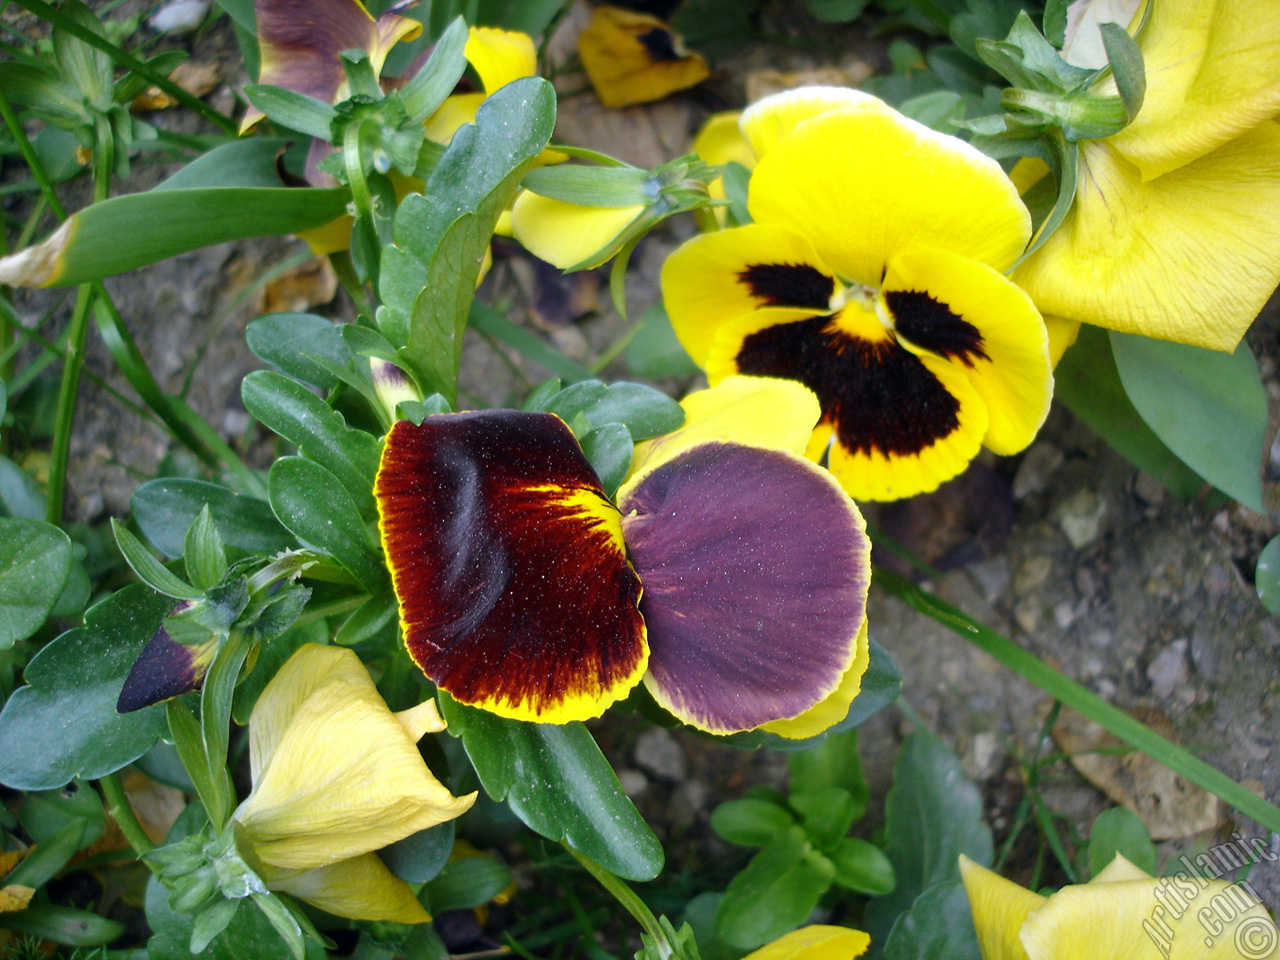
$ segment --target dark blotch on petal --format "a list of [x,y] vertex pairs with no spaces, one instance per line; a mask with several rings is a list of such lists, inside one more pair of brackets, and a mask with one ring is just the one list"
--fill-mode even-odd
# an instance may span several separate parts
[[806,264],[752,264],[738,274],[738,279],[748,287],[753,295],[766,306],[793,307],[827,310],[834,290],[834,281],[816,268]]
[[[644,626],[637,608],[640,585],[617,536],[617,514],[569,429],[554,415],[509,411],[486,411],[428,418],[419,426],[399,420],[388,436],[376,487],[384,542],[400,602],[407,649],[426,675],[460,701],[486,707],[503,706],[552,717],[565,700],[598,698],[637,672],[645,653]],[[612,534],[602,517],[615,523]]]
[[953,312],[948,306],[922,291],[886,291],[883,297],[893,316],[896,330],[909,342],[947,359],[958,359],[971,368],[975,359],[989,359],[983,348],[983,339],[978,329]]
[[917,357],[892,340],[869,342],[829,328],[833,322],[828,316],[771,326],[745,337],[736,358],[740,373],[798,380],[815,392],[821,404],[824,422],[832,425],[840,442],[851,453],[879,452],[887,456],[913,456],[958,429],[960,404]]
[[637,35],[637,39],[645,49],[652,61],[656,63],[663,62],[675,62],[684,58],[676,50],[673,37],[669,30],[656,27]]
[[[162,623],[144,647],[132,666],[119,695],[116,707],[118,713],[132,712],[200,688],[209,664],[212,651],[203,646],[188,646],[173,640]],[[174,608],[171,615],[186,609],[190,604],[184,601]]]
[[673,704],[675,714],[717,732],[748,729],[804,711],[834,686],[850,661],[853,640],[862,622],[868,581],[866,561],[869,544],[850,500],[813,466],[787,453],[727,443],[706,443],[685,452],[645,477],[622,506],[628,549],[646,590],[640,605],[650,631],[650,680]]
[[255,3],[260,43],[263,49],[263,69],[260,82],[281,86],[329,103],[346,76],[339,54],[345,49],[368,49],[377,37],[375,24],[365,12],[349,0],[273,0]]

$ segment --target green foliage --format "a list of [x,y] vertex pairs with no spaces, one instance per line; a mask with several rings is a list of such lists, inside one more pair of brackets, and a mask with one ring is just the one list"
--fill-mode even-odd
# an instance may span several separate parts
[[1272,613],[1280,614],[1280,537],[1272,539],[1263,549],[1257,562],[1255,577],[1256,590],[1261,601]]
[[1145,825],[1137,815],[1122,807],[1115,807],[1104,811],[1097,816],[1090,830],[1087,851],[1087,862],[1089,877],[1096,877],[1119,854],[1150,875],[1155,875],[1157,871],[1157,852]]
[[0,517],[0,651],[34,634],[44,623],[67,585],[72,570],[72,551],[70,539],[58,528],[43,521]]
[[909,909],[898,916],[884,945],[883,955],[886,960],[980,960],[981,956],[964,885],[958,881],[942,881],[931,886],[918,896]]

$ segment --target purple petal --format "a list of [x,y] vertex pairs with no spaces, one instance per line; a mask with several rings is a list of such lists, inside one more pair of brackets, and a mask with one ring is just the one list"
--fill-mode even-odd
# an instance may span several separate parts
[[[128,713],[200,688],[218,646],[216,639],[204,644],[186,645],[173,640],[163,622],[137,657],[123,685],[116,707],[118,713]],[[171,611],[170,617],[192,606],[189,601],[182,601]]]
[[828,473],[794,454],[728,443],[708,443],[690,449],[645,477],[621,506],[630,558],[644,586],[641,610],[648,626],[651,655],[646,683],[658,702],[680,719],[717,734],[738,731],[802,713],[834,689],[854,657],[869,581],[869,544],[858,509]]

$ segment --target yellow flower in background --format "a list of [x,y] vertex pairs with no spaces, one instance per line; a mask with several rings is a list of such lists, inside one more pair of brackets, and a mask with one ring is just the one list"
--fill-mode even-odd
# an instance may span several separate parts
[[809,925],[793,931],[747,955],[743,960],[850,960],[863,954],[871,943],[867,933],[849,928],[829,925]]
[[428,770],[415,745],[423,734],[445,728],[433,700],[397,714],[389,711],[357,655],[347,648],[306,644],[291,657],[263,691],[253,711],[249,725],[252,792],[232,815],[246,854],[270,889],[290,893],[339,917],[416,923],[431,919],[406,883],[391,873],[374,852],[409,835],[460,815],[473,805],[475,794],[455,798]]
[[702,55],[685,48],[681,39],[665,23],[647,14],[605,5],[596,8],[589,24],[578,36],[578,51],[583,67],[601,102],[608,108],[619,108],[661,99],[672,93],[694,86],[710,75],[709,67]]
[[829,468],[854,498],[889,500],[926,492],[962,472],[983,444],[1001,455],[1027,447],[1047,413],[1053,389],[1045,327],[1029,296],[1003,276],[1030,237],[1030,218],[1013,184],[996,163],[961,141],[908,120],[874,97],[844,88],[810,87],[767,97],[743,113],[742,130],[759,160],[750,183],[748,204],[754,223],[693,238],[671,255],[662,271],[663,294],[673,326],[682,343],[713,385],[732,373],[799,380],[818,396],[823,414],[809,441],[809,455],[817,459],[829,448]]
[[[1132,123],[1106,140],[1082,141],[1075,206],[1052,236],[1012,275],[1046,315],[1231,352],[1280,280],[1280,123],[1280,4],[1270,0],[1160,0],[1153,4],[1138,40],[1146,68],[1146,99]],[[1115,93],[1113,80],[1098,91]]]
[[1268,914],[1245,884],[1180,876],[1153,878],[1118,854],[1111,864],[1088,883],[1068,886],[1047,897],[1034,893],[961,856],[960,869],[969,900],[983,960],[1092,960],[1100,956],[1140,960],[1260,960],[1280,956],[1280,938]]

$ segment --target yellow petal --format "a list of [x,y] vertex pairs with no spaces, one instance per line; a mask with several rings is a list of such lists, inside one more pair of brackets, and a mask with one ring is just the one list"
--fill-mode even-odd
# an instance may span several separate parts
[[[803,234],[791,229],[758,223],[693,237],[669,256],[662,266],[661,280],[664,302],[676,335],[695,363],[705,368],[717,331],[724,324],[765,307],[778,308],[794,319],[828,312],[830,299],[836,288],[833,273]],[[796,272],[796,276],[775,288],[752,279],[755,271]],[[802,267],[808,271],[808,280],[798,273]]]
[[[1015,454],[1029,445],[1047,416],[1054,389],[1046,328],[1029,295],[996,271],[981,263],[943,251],[921,250],[892,259],[884,283],[884,294],[889,297],[892,291],[924,291],[962,324],[969,324],[981,338],[977,353],[950,358],[963,368],[987,407],[989,418],[983,444],[1000,455]],[[899,324],[899,341],[909,340],[911,335]],[[915,345],[934,350],[930,343],[920,340]]]
[[29,904],[35,893],[35,888],[19,884],[8,884],[0,888],[0,913],[24,910]]
[[1274,956],[1277,939],[1275,925],[1248,885],[1173,876],[1066,886],[1028,914],[1019,936],[1030,960],[1095,960],[1103,943],[1108,956],[1148,960],[1233,960]]
[[1029,292],[1043,313],[1123,331],[1226,351],[1235,347],[1280,280],[1280,125],[1269,121],[1194,162],[1148,183],[1105,141],[1083,142],[1075,207],[1047,242],[1012,274],[1012,279]]
[[600,251],[645,210],[645,205],[611,208],[582,206],[538,195],[526,190],[520,194],[512,208],[511,225],[513,236],[534,255],[562,269],[572,267]]
[[850,960],[863,954],[870,944],[870,937],[864,932],[844,927],[824,925],[809,925],[793,931],[747,955],[743,960]]
[[727,111],[714,114],[706,120],[693,143],[693,150],[708,163],[716,165],[737,162],[750,169],[755,165],[756,157],[739,126],[739,119],[742,114],[738,111]]
[[660,99],[674,92],[694,86],[710,74],[709,66],[701,54],[685,49],[680,39],[661,21],[649,15],[606,5],[597,7],[588,26],[579,34],[578,49],[584,70],[601,101],[606,107],[617,108]]
[[291,894],[333,915],[358,920],[383,920],[409,924],[428,922],[431,918],[406,882],[395,876],[375,854],[368,853],[326,866],[298,872],[267,868],[264,879],[269,889]]
[[766,155],[778,141],[802,122],[837,110],[886,114],[894,114],[892,108],[876,97],[853,88],[814,85],[777,93],[758,100],[743,112],[740,123],[741,131],[756,159]]
[[1019,932],[1029,912],[1045,903],[1047,899],[1002,877],[961,854],[960,870],[969,902],[983,960],[1027,960],[1027,954],[1019,939]]
[[1067,349],[1074,344],[1079,334],[1081,323],[1077,320],[1069,320],[1051,315],[1043,317],[1048,335],[1050,362],[1055,369]]
[[485,94],[490,95],[516,79],[535,75],[537,71],[536,52],[532,38],[527,34],[490,27],[474,27],[469,28],[469,37],[465,49],[465,57],[479,75]]
[[894,113],[835,111],[798,125],[763,157],[750,180],[749,209],[755,221],[786,227],[809,238],[823,259],[841,277],[877,288],[891,257],[919,248],[945,249],[1004,271],[1023,250],[1030,235],[1030,219],[1015,187],[997,163],[959,139],[936,132]]
[[1143,180],[1150,180],[1200,158],[1280,113],[1280,5],[1273,0],[1165,0],[1154,3],[1139,40],[1146,73],[1146,97],[1135,120],[1107,141],[1139,169]]
[[458,129],[465,124],[474,122],[479,107],[487,97],[482,93],[464,93],[449,96],[424,123],[426,138],[437,143],[448,144]]
[[439,712],[435,699],[429,699],[412,708],[394,713],[395,718],[400,722],[410,740],[416,743],[426,733],[440,732],[446,729],[446,724]]
[[794,718],[775,721],[765,724],[760,728],[780,736],[792,739],[804,739],[815,736],[846,718],[851,704],[860,691],[862,679],[869,663],[869,642],[867,621],[865,617],[856,640],[855,656],[836,689],[823,700]]
[[615,499],[621,503],[647,474],[690,448],[707,442],[730,441],[744,445],[783,450],[802,455],[811,432],[820,415],[818,400],[810,390],[795,381],[769,378],[731,376],[717,383],[714,387],[689,394],[681,403],[686,415],[685,425],[666,435],[637,445],[627,480],[619,489]]
[[235,813],[263,863],[287,869],[309,869],[373,851],[411,834],[457,816],[470,807],[476,795],[456,798],[430,774],[405,726],[387,709],[358,657],[349,649],[309,644],[298,650],[265,688],[250,720],[250,755],[255,787]]

